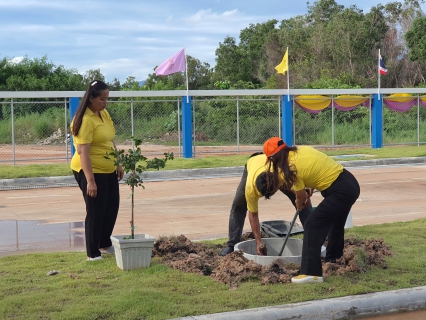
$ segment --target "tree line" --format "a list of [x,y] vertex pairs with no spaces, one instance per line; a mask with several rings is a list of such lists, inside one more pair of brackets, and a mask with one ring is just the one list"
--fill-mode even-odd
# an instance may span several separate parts
[[[409,0],[390,2],[384,5],[379,4],[371,8],[369,12],[364,12],[355,5],[345,7],[332,0],[319,0],[312,3],[307,2],[307,13],[280,21],[275,19],[263,23],[251,24],[240,32],[239,39],[227,35],[215,51],[216,63],[215,68],[191,56],[187,55],[188,84],[190,90],[209,89],[218,89],[287,88],[287,77],[276,73],[275,66],[279,64],[287,48],[289,48],[289,72],[291,88],[369,88],[377,86],[378,52],[379,48],[389,73],[381,79],[381,87],[395,88],[404,87],[426,86],[424,75],[426,68],[426,17],[420,6],[425,0]],[[48,60],[47,56],[32,59],[25,57],[22,61],[13,63],[10,58],[5,57],[0,60],[0,91],[78,91],[85,90],[89,81],[95,79],[106,80],[100,69],[90,70],[80,75],[76,69],[67,69]],[[153,71],[141,86],[134,77],[128,77],[123,84],[116,78],[108,84],[112,90],[165,90],[186,89],[186,79],[184,73],[177,73],[167,76],[157,77]]]

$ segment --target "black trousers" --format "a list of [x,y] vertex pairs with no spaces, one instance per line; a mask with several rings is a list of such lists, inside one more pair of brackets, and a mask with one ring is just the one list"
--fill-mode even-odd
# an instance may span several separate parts
[[[237,188],[236,192],[231,208],[229,222],[229,238],[227,244],[229,246],[234,246],[241,241],[242,234],[244,226],[245,219],[247,214],[247,202],[245,196],[245,189],[247,178],[247,170],[245,166],[241,180]],[[305,221],[312,212],[312,207],[311,205],[304,208],[299,214],[299,218],[303,227],[305,222]],[[287,191],[282,191],[290,200],[295,208],[295,196],[293,192],[285,190]]]
[[87,181],[82,169],[78,173],[73,171],[76,180],[82,192],[86,207],[85,232],[87,256],[93,258],[101,255],[99,248],[111,247],[112,243],[110,238],[114,228],[118,213],[120,197],[119,194],[119,186],[116,172],[108,174],[95,173],[94,175],[97,188],[97,196],[93,198],[87,195]]
[[355,177],[348,171],[344,169],[343,171],[328,189],[321,192],[323,200],[306,220],[304,224],[304,233],[302,255],[300,274],[315,276],[322,276],[321,251],[321,247],[328,236],[328,242],[326,252],[326,259],[338,259],[343,255],[344,243],[344,228],[346,220],[352,206],[358,198],[360,193],[360,187]]

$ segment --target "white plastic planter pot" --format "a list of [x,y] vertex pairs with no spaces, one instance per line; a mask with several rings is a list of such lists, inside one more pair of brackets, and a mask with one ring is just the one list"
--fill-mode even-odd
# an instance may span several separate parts
[[121,270],[125,271],[140,268],[149,267],[151,262],[152,249],[154,245],[155,239],[147,234],[134,234],[135,239],[122,239],[128,237],[123,235],[111,236],[111,240],[115,250],[115,254],[117,265]]

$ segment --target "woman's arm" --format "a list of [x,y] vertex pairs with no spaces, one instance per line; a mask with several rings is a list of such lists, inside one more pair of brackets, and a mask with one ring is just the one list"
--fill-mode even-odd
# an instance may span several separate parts
[[97,195],[97,187],[94,176],[93,172],[92,165],[89,153],[91,144],[77,144],[77,152],[80,156],[81,165],[87,181],[87,194],[92,197],[96,197]]
[[260,223],[259,220],[258,212],[254,212],[248,211],[249,215],[249,219],[253,234],[255,238],[256,246],[256,250],[258,255],[264,255],[264,252],[262,248],[263,243],[261,237]]
[[294,192],[296,196],[295,205],[296,203],[296,208],[299,212],[300,211],[304,208],[307,203],[308,199],[309,199],[308,194],[305,189],[304,187],[303,189],[298,191],[294,191]]

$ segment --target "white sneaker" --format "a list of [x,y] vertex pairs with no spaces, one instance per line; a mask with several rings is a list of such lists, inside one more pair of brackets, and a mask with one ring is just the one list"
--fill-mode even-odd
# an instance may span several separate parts
[[88,261],[90,261],[103,260],[102,256],[100,256],[92,258],[88,257],[87,260]]
[[322,283],[323,281],[323,277],[318,276],[300,275],[299,276],[293,277],[291,280],[292,283]]

